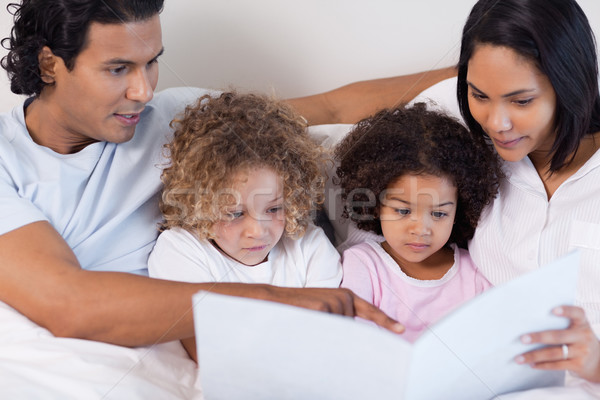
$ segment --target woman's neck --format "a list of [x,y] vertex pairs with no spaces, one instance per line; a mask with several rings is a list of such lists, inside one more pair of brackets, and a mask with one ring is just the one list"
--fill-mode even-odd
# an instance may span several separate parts
[[556,191],[569,177],[573,175],[596,153],[600,147],[600,131],[593,134],[585,136],[581,141],[575,154],[568,158],[569,162],[561,168],[553,173],[550,170],[551,153],[546,152],[542,154],[533,152],[528,155],[543,183],[549,200],[553,196]]

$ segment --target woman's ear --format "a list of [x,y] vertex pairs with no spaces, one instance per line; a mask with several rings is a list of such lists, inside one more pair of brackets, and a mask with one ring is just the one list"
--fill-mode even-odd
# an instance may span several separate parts
[[43,82],[47,84],[55,84],[55,70],[57,62],[57,58],[48,46],[44,46],[41,50],[38,55],[38,60],[40,71],[40,75]]

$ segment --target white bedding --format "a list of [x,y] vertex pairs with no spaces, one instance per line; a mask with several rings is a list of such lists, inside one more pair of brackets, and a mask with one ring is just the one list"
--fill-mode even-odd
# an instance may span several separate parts
[[197,369],[195,363],[189,359],[178,341],[149,347],[129,348],[104,343],[75,339],[55,338],[45,329],[38,326],[5,304],[0,302],[0,397],[8,399],[91,399],[202,399],[197,380]]
[[[134,349],[86,340],[55,338],[47,330],[36,325],[0,301],[0,399],[64,400],[125,399],[129,400],[166,399],[202,399],[195,363],[190,360],[178,342]],[[542,389],[502,396],[498,400],[588,400],[600,398],[600,385],[595,385],[576,379],[569,379],[567,387]]]

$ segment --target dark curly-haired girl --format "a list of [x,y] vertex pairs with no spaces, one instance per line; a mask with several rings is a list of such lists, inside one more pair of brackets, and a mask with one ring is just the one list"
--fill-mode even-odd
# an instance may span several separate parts
[[423,103],[412,107],[386,110],[359,122],[334,151],[340,165],[336,173],[343,189],[344,211],[343,216],[356,222],[359,229],[372,232],[383,237],[372,235],[363,242],[346,250],[343,256],[344,275],[342,284],[404,324],[406,328],[405,338],[412,341],[429,325],[463,302],[488,288],[490,284],[479,272],[464,247],[473,234],[482,210],[495,196],[502,173],[496,157],[481,137],[473,135],[455,119],[437,112],[427,110]]

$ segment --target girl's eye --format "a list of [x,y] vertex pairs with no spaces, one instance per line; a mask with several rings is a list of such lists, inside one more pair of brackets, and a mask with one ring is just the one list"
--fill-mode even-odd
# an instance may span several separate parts
[[448,215],[447,213],[439,211],[435,211],[431,213],[433,214],[431,215],[435,218],[433,219],[440,219]]
[[266,211],[269,213],[277,213],[282,210],[283,207],[281,206],[277,206],[270,208]]
[[401,215],[409,215],[411,211],[409,210],[411,209],[395,209],[395,212]]
[[232,220],[240,218],[243,216],[243,212],[242,211],[238,211],[236,212],[231,212],[227,213],[227,217]]

